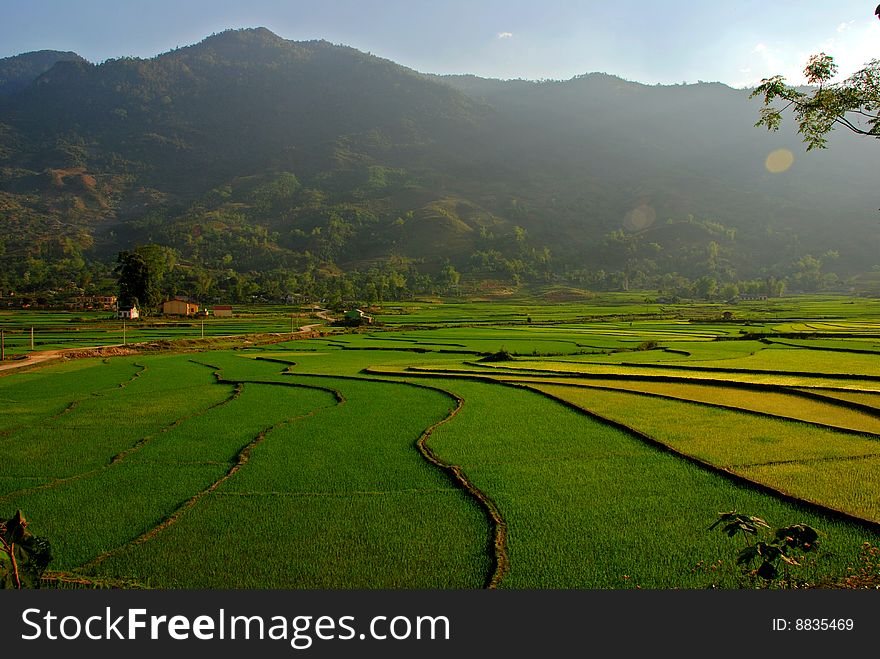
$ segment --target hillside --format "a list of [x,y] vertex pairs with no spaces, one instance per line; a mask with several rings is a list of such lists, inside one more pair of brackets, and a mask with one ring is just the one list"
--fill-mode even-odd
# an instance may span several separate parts
[[42,50],[0,59],[0,95],[8,95],[22,90],[34,82],[39,76],[47,71],[60,61],[84,61],[77,53],[48,50]]
[[[827,152],[804,154],[796,135],[754,129],[758,105],[743,91],[716,84],[647,86],[599,73],[564,81],[537,82],[427,76],[377,57],[322,41],[292,43],[262,28],[224,32],[151,59],[124,58],[93,65],[72,54],[49,51],[0,60],[0,220],[5,228],[0,249],[0,288],[27,291],[101,285],[118,251],[151,241],[173,249],[178,266],[175,287],[231,297],[262,291],[276,296],[312,280],[348,271],[406,278],[410,289],[451,284],[450,266],[472,282],[562,279],[597,287],[676,285],[706,276],[722,283],[775,276],[808,290],[869,270],[877,264],[876,203],[872,177],[877,165],[876,144],[838,135]],[[783,146],[795,153],[793,168],[773,175],[763,167],[767,153]]]

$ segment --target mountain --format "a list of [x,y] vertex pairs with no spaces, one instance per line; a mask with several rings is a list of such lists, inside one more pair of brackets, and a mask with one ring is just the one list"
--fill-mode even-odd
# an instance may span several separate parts
[[[795,133],[769,134],[754,128],[758,105],[746,92],[715,83],[651,87],[599,73],[562,81],[497,81],[468,76],[429,76],[351,48],[321,41],[291,42],[262,28],[227,31],[151,59],[122,58],[94,65],[70,53],[30,54],[0,61],[0,133],[0,278],[4,288],[35,290],[101,280],[118,251],[151,241],[173,249],[184,289],[197,280],[205,290],[243,295],[242,281],[281,293],[295,279],[335,276],[343,272],[405,272],[412,282],[443,281],[452,265],[470,281],[566,278],[592,286],[651,285],[709,276],[721,283],[759,277],[786,278],[806,288],[870,270],[878,261],[873,174],[877,171],[877,145],[846,135],[836,136],[827,152],[805,154]],[[795,155],[790,170],[772,175],[764,165],[768,153],[784,147]]]
[[[758,102],[749,98],[749,90],[736,90],[719,83],[664,86],[647,86],[604,74],[590,74],[567,81],[534,82],[485,80],[470,76],[450,76],[442,79],[471,96],[502,110],[508,124],[502,132],[529,138],[508,139],[506,161],[525,162],[534,182],[535,205],[543,210],[552,200],[570,205],[570,214],[558,213],[554,228],[569,227],[568,232],[554,240],[575,241],[585,225],[611,232],[625,227],[627,214],[644,204],[660,219],[682,220],[691,215],[737,229],[739,256],[771,268],[782,257],[797,258],[808,252],[840,251],[840,260],[856,271],[877,264],[876,199],[877,143],[847,134],[834,134],[829,150],[807,153],[790,124],[777,134],[755,129]],[[788,149],[795,160],[790,170],[776,175],[765,168],[766,157],[776,149]],[[646,240],[664,231],[656,222],[644,234]],[[593,253],[592,258],[602,261],[602,253]],[[590,213],[597,206],[605,211]]]
[[57,63],[63,61],[84,61],[77,53],[48,50],[42,50],[0,59],[0,95],[12,94],[21,90],[33,83],[39,76],[47,71]]

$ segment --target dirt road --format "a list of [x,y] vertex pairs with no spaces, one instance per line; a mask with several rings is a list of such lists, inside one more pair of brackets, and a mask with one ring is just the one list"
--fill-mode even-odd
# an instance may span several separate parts
[[0,362],[0,372],[33,365],[59,358],[63,356],[64,350],[48,350],[44,351],[39,351],[31,353],[24,359],[18,359],[11,361]]
[[[37,351],[31,352],[23,359],[18,359],[0,362],[0,373],[20,368],[32,366],[84,352],[93,351],[109,357],[114,354],[132,354],[136,351],[119,344],[114,345],[83,347]],[[302,326],[294,333],[309,334],[322,325],[317,323]],[[233,338],[237,335],[230,335],[225,337],[212,337],[215,338]],[[319,312],[318,316],[323,318]]]

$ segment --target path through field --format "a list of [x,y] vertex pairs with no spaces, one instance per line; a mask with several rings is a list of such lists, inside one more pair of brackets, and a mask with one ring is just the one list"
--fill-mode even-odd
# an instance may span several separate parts
[[42,363],[61,357],[67,351],[63,350],[45,350],[31,353],[24,359],[0,363],[0,371],[6,371]]
[[[0,372],[38,365],[58,359],[70,357],[95,356],[89,353],[99,351],[101,356],[105,356],[129,354],[135,354],[138,344],[113,344],[108,345],[46,350],[29,352],[23,359],[12,360],[5,362],[0,362]],[[293,334],[309,335],[322,325],[321,323],[306,324],[296,330]],[[237,335],[229,335],[212,338],[233,338]],[[319,317],[325,318],[319,313]]]
[[63,358],[76,357],[89,357],[100,356],[107,357],[133,354],[137,351],[131,347],[120,344],[110,345],[82,347],[31,352],[25,358],[7,362],[0,362],[0,372],[42,364]]

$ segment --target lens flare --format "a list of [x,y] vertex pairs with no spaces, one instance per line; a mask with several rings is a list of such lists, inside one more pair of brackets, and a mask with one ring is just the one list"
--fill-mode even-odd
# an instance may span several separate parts
[[789,149],[781,148],[770,153],[765,160],[765,167],[769,173],[781,173],[787,171],[792,165],[794,161],[794,155]]
[[626,230],[630,232],[638,232],[649,228],[654,222],[656,218],[656,212],[652,207],[647,204],[643,203],[626,214],[623,223]]

